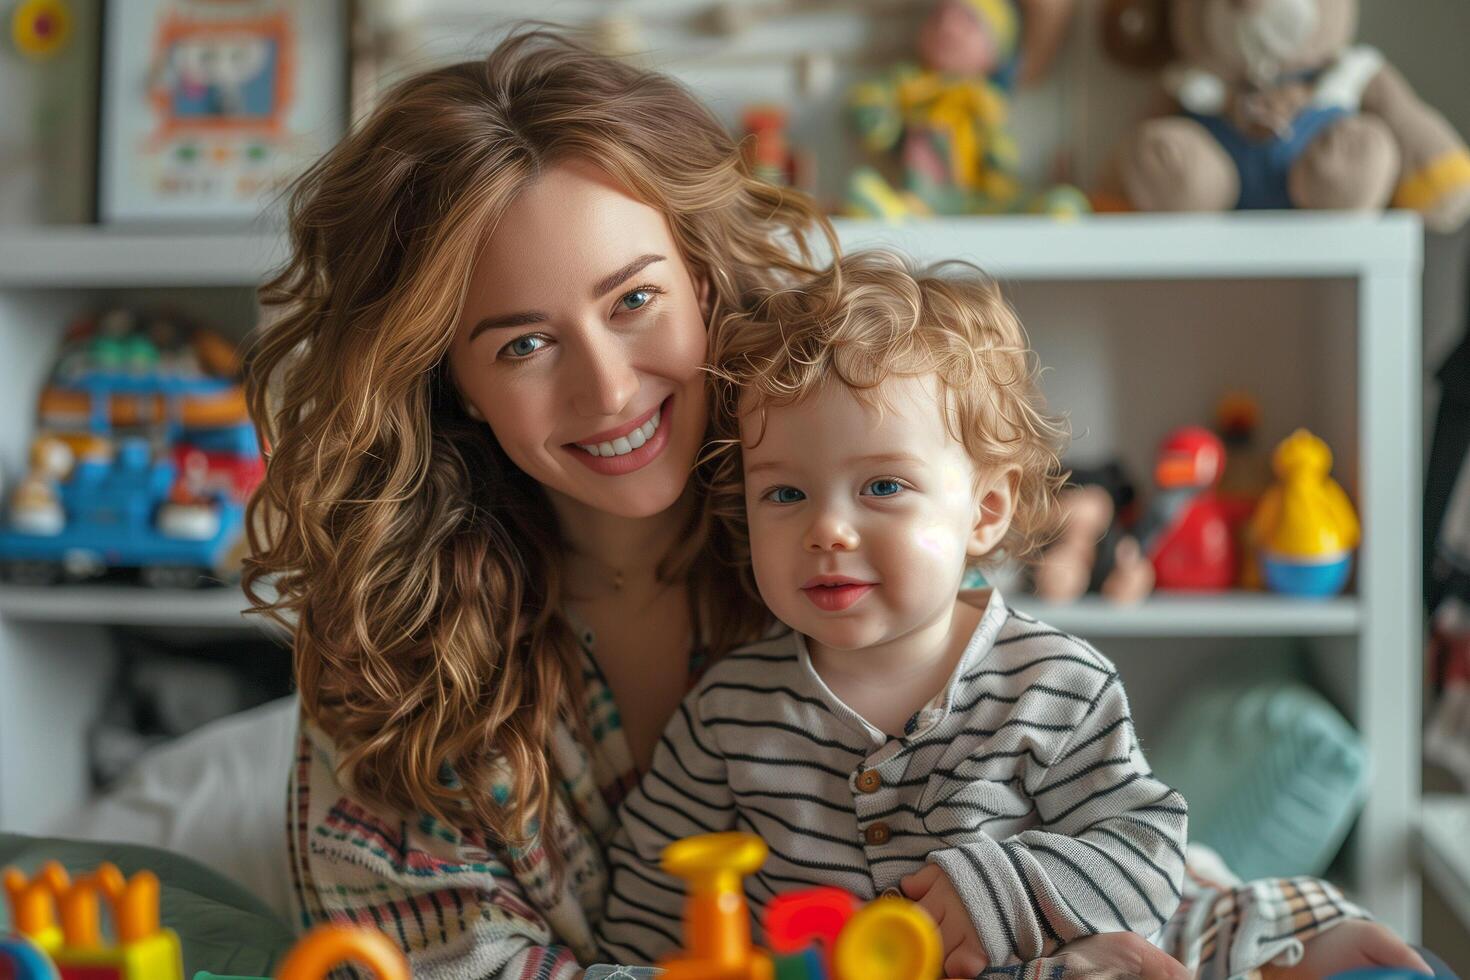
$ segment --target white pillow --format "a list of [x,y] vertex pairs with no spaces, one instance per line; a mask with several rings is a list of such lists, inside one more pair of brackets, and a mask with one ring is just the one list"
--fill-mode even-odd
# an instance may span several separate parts
[[55,827],[55,835],[80,839],[146,844],[182,853],[245,886],[294,927],[286,846],[286,789],[295,751],[299,705],[292,695],[206,725],[175,741],[146,753],[113,791],[96,799]]

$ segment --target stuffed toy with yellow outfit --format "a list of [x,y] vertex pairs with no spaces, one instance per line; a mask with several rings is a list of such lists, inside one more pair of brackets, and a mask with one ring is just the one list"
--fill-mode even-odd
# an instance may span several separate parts
[[[1087,210],[1085,198],[1073,188],[1057,188],[1041,193],[1027,192],[1019,178],[1017,149],[1008,124],[1011,91],[1022,64],[1022,30],[1047,30],[1046,45],[1054,50],[1071,0],[1032,0],[1019,6],[1015,0],[939,0],[922,24],[917,41],[918,64],[904,63],[883,76],[856,85],[849,96],[853,122],[866,149],[878,155],[896,151],[903,185],[899,191],[875,168],[865,167],[854,174],[849,184],[848,209],[854,215],[893,218],[915,215],[1025,212],[1074,213]],[[1027,24],[1035,10],[1037,25]]]
[[1179,108],[1176,115],[1147,120],[1124,141],[1116,163],[1121,191],[1133,208],[1155,211],[1213,211],[1234,209],[1289,208],[1372,210],[1390,205],[1419,211],[1430,230],[1452,232],[1470,219],[1470,149],[1442,115],[1424,103],[1377,49],[1352,43],[1358,21],[1359,0],[1132,0],[1135,7],[1152,8],[1176,59],[1163,73],[1163,84]]

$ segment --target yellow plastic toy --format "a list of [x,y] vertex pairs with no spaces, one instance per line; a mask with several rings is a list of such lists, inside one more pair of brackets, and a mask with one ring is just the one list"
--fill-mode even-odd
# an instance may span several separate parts
[[[19,935],[55,965],[51,976],[66,980],[182,980],[182,957],[177,934],[159,925],[159,879],[147,870],[126,879],[116,866],[104,863],[94,873],[72,880],[58,863],[50,862],[30,880],[15,868],[6,869],[2,880]],[[114,926],[112,941],[105,940],[101,927],[101,901],[109,904]],[[35,965],[22,965],[18,980],[49,980]]]
[[1300,597],[1325,597],[1337,594],[1346,584],[1351,571],[1352,552],[1361,539],[1359,520],[1345,491],[1329,476],[1333,457],[1326,443],[1305,429],[1299,429],[1277,446],[1272,463],[1278,480],[1262,498],[1251,520],[1251,537],[1260,554],[1266,583],[1271,590]]
[[[750,916],[742,881],[763,863],[768,850],[761,838],[740,831],[688,837],[669,846],[661,857],[664,870],[685,880],[687,893],[684,927],[687,950],[659,962],[667,980],[725,980],[731,978],[822,980],[824,958],[805,955],[808,951],[774,957],[751,943]],[[832,980],[933,980],[941,973],[942,947],[937,925],[918,905],[901,898],[880,898],[844,918],[831,952]],[[817,888],[781,896],[768,906],[764,925],[774,948],[795,949],[810,938],[799,913],[783,915],[780,927],[773,924],[773,910],[783,902],[790,908],[807,902],[829,914],[839,906],[830,901],[831,888]]]
[[[145,870],[128,879],[113,864],[102,864],[95,872],[72,881],[60,863],[49,862],[31,879],[13,867],[4,870],[3,883],[17,936],[0,938],[0,976],[20,980],[183,980],[182,954],[177,934],[159,925],[159,878]],[[378,980],[410,980],[411,974],[405,955],[383,934],[370,929],[325,925],[312,930],[293,947],[281,967],[277,980],[324,980],[332,970],[349,962],[371,969]],[[100,899],[108,902],[114,926],[112,942],[105,941],[101,930]],[[227,977],[199,971],[193,980],[259,980]]]

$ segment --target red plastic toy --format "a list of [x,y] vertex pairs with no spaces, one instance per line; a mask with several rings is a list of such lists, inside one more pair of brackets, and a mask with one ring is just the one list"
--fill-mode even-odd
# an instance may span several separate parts
[[1158,589],[1193,591],[1222,591],[1235,583],[1237,566],[1236,549],[1227,508],[1215,492],[1225,468],[1225,447],[1217,435],[1202,427],[1187,427],[1175,431],[1160,445],[1155,472],[1156,491],[1139,536],[1145,552],[1154,564]]

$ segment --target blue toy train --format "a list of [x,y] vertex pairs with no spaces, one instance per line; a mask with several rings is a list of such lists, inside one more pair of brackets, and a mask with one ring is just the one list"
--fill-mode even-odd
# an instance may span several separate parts
[[32,444],[28,471],[10,496],[0,529],[0,571],[15,584],[44,584],[90,577],[116,569],[136,569],[145,583],[157,587],[185,587],[231,577],[238,562],[244,530],[244,503],[263,475],[264,465],[245,407],[233,348],[212,334],[196,329],[185,331],[174,321],[119,312],[80,323],[71,333],[40,400],[38,434]]

